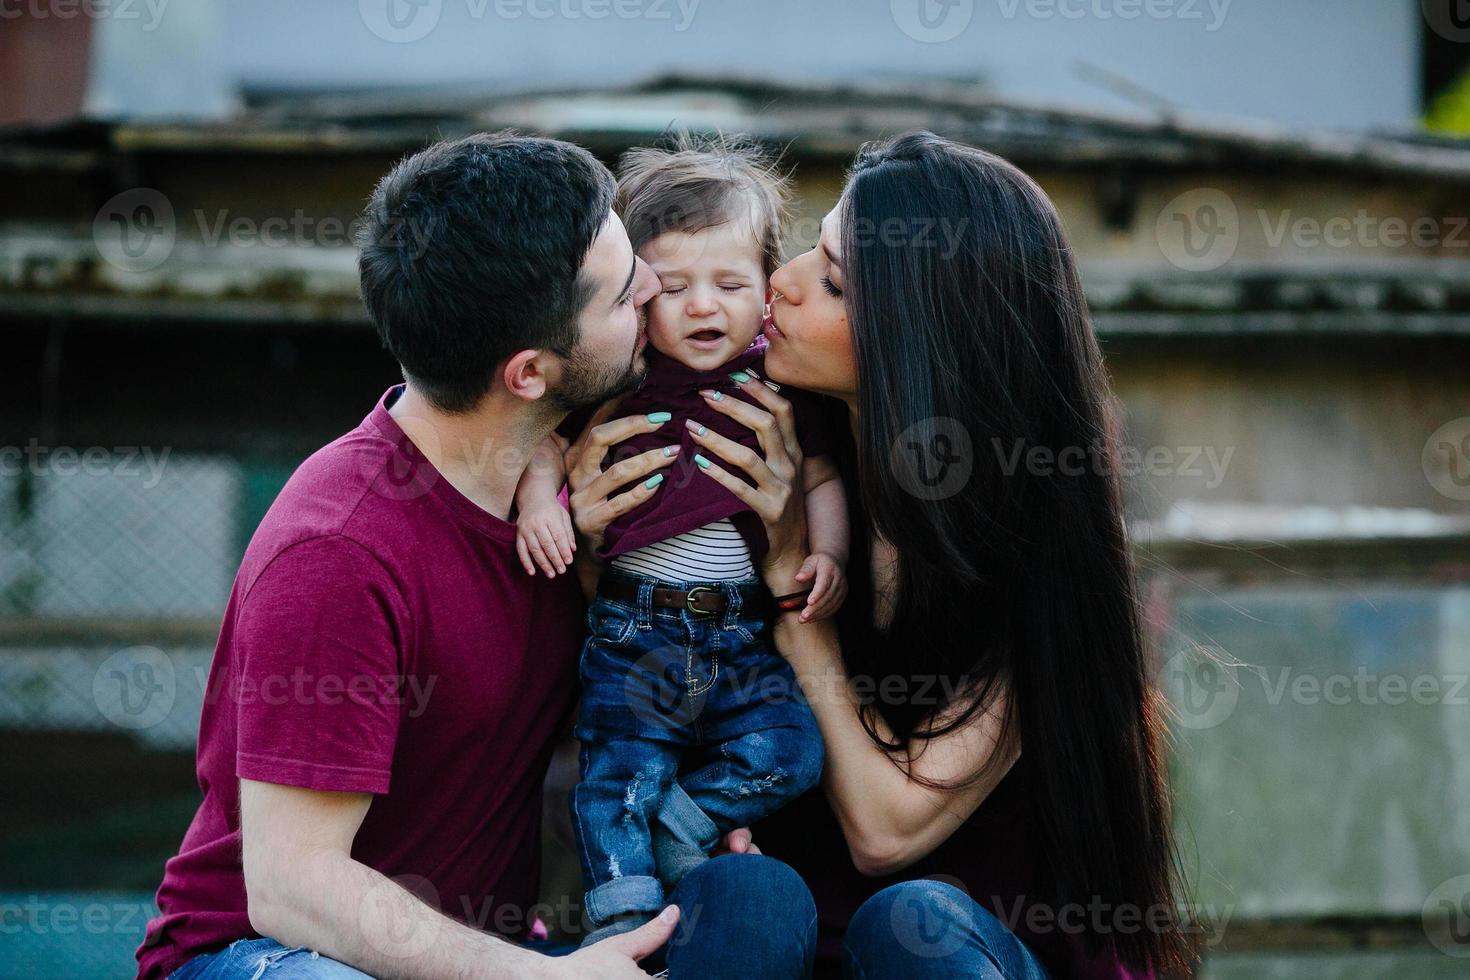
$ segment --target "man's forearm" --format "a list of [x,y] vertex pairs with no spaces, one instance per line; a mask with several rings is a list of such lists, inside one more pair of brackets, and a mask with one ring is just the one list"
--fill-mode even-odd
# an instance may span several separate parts
[[252,894],[251,920],[256,930],[288,946],[304,946],[379,978],[462,980],[537,976],[551,961],[546,958],[491,934],[473,929],[438,912],[398,883],[338,851],[321,852],[290,871],[291,885],[268,889],[261,909]]

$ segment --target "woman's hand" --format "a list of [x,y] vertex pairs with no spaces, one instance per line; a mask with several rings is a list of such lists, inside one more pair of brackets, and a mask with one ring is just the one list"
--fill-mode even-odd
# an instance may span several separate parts
[[727,464],[741,469],[756,482],[754,488],[713,460],[699,467],[705,475],[724,486],[759,515],[766,530],[769,548],[762,565],[762,575],[773,594],[780,595],[802,590],[803,586],[796,576],[806,556],[806,519],[803,492],[799,477],[803,457],[796,436],[792,403],[757,380],[736,383],[758,402],[758,406],[708,390],[700,392],[711,407],[754,431],[761,448],[760,453],[687,420],[694,441]]
[[[606,528],[615,519],[651,497],[663,479],[662,473],[650,478],[654,471],[672,464],[679,451],[677,440],[672,446],[652,449],[618,462],[604,471],[601,464],[610,447],[636,434],[655,431],[665,423],[650,422],[646,416],[633,416],[607,421],[618,407],[618,401],[610,401],[597,409],[580,436],[568,449],[565,456],[571,513],[578,532],[588,547],[579,551],[590,559],[600,550]],[[634,488],[612,497],[608,497],[616,488],[635,480],[641,480]]]

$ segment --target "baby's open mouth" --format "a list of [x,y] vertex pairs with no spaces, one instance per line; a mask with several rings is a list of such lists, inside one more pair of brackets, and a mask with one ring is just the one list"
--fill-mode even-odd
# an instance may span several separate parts
[[706,329],[691,334],[689,339],[701,342],[711,342],[719,340],[724,336],[723,332],[715,329]]

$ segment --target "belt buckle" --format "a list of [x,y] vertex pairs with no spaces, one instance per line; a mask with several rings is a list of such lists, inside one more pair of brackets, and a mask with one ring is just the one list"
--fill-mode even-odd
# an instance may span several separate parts
[[697,586],[688,590],[685,594],[685,609],[692,614],[699,615],[716,615],[713,611],[699,609],[694,606],[694,602],[697,594],[704,593],[718,593],[720,590],[711,587]]

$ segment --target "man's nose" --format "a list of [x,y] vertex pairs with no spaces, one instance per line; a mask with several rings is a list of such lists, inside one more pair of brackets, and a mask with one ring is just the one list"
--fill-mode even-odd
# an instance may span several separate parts
[[653,298],[660,290],[661,286],[657,275],[648,264],[640,258],[635,258],[634,304],[641,307]]

